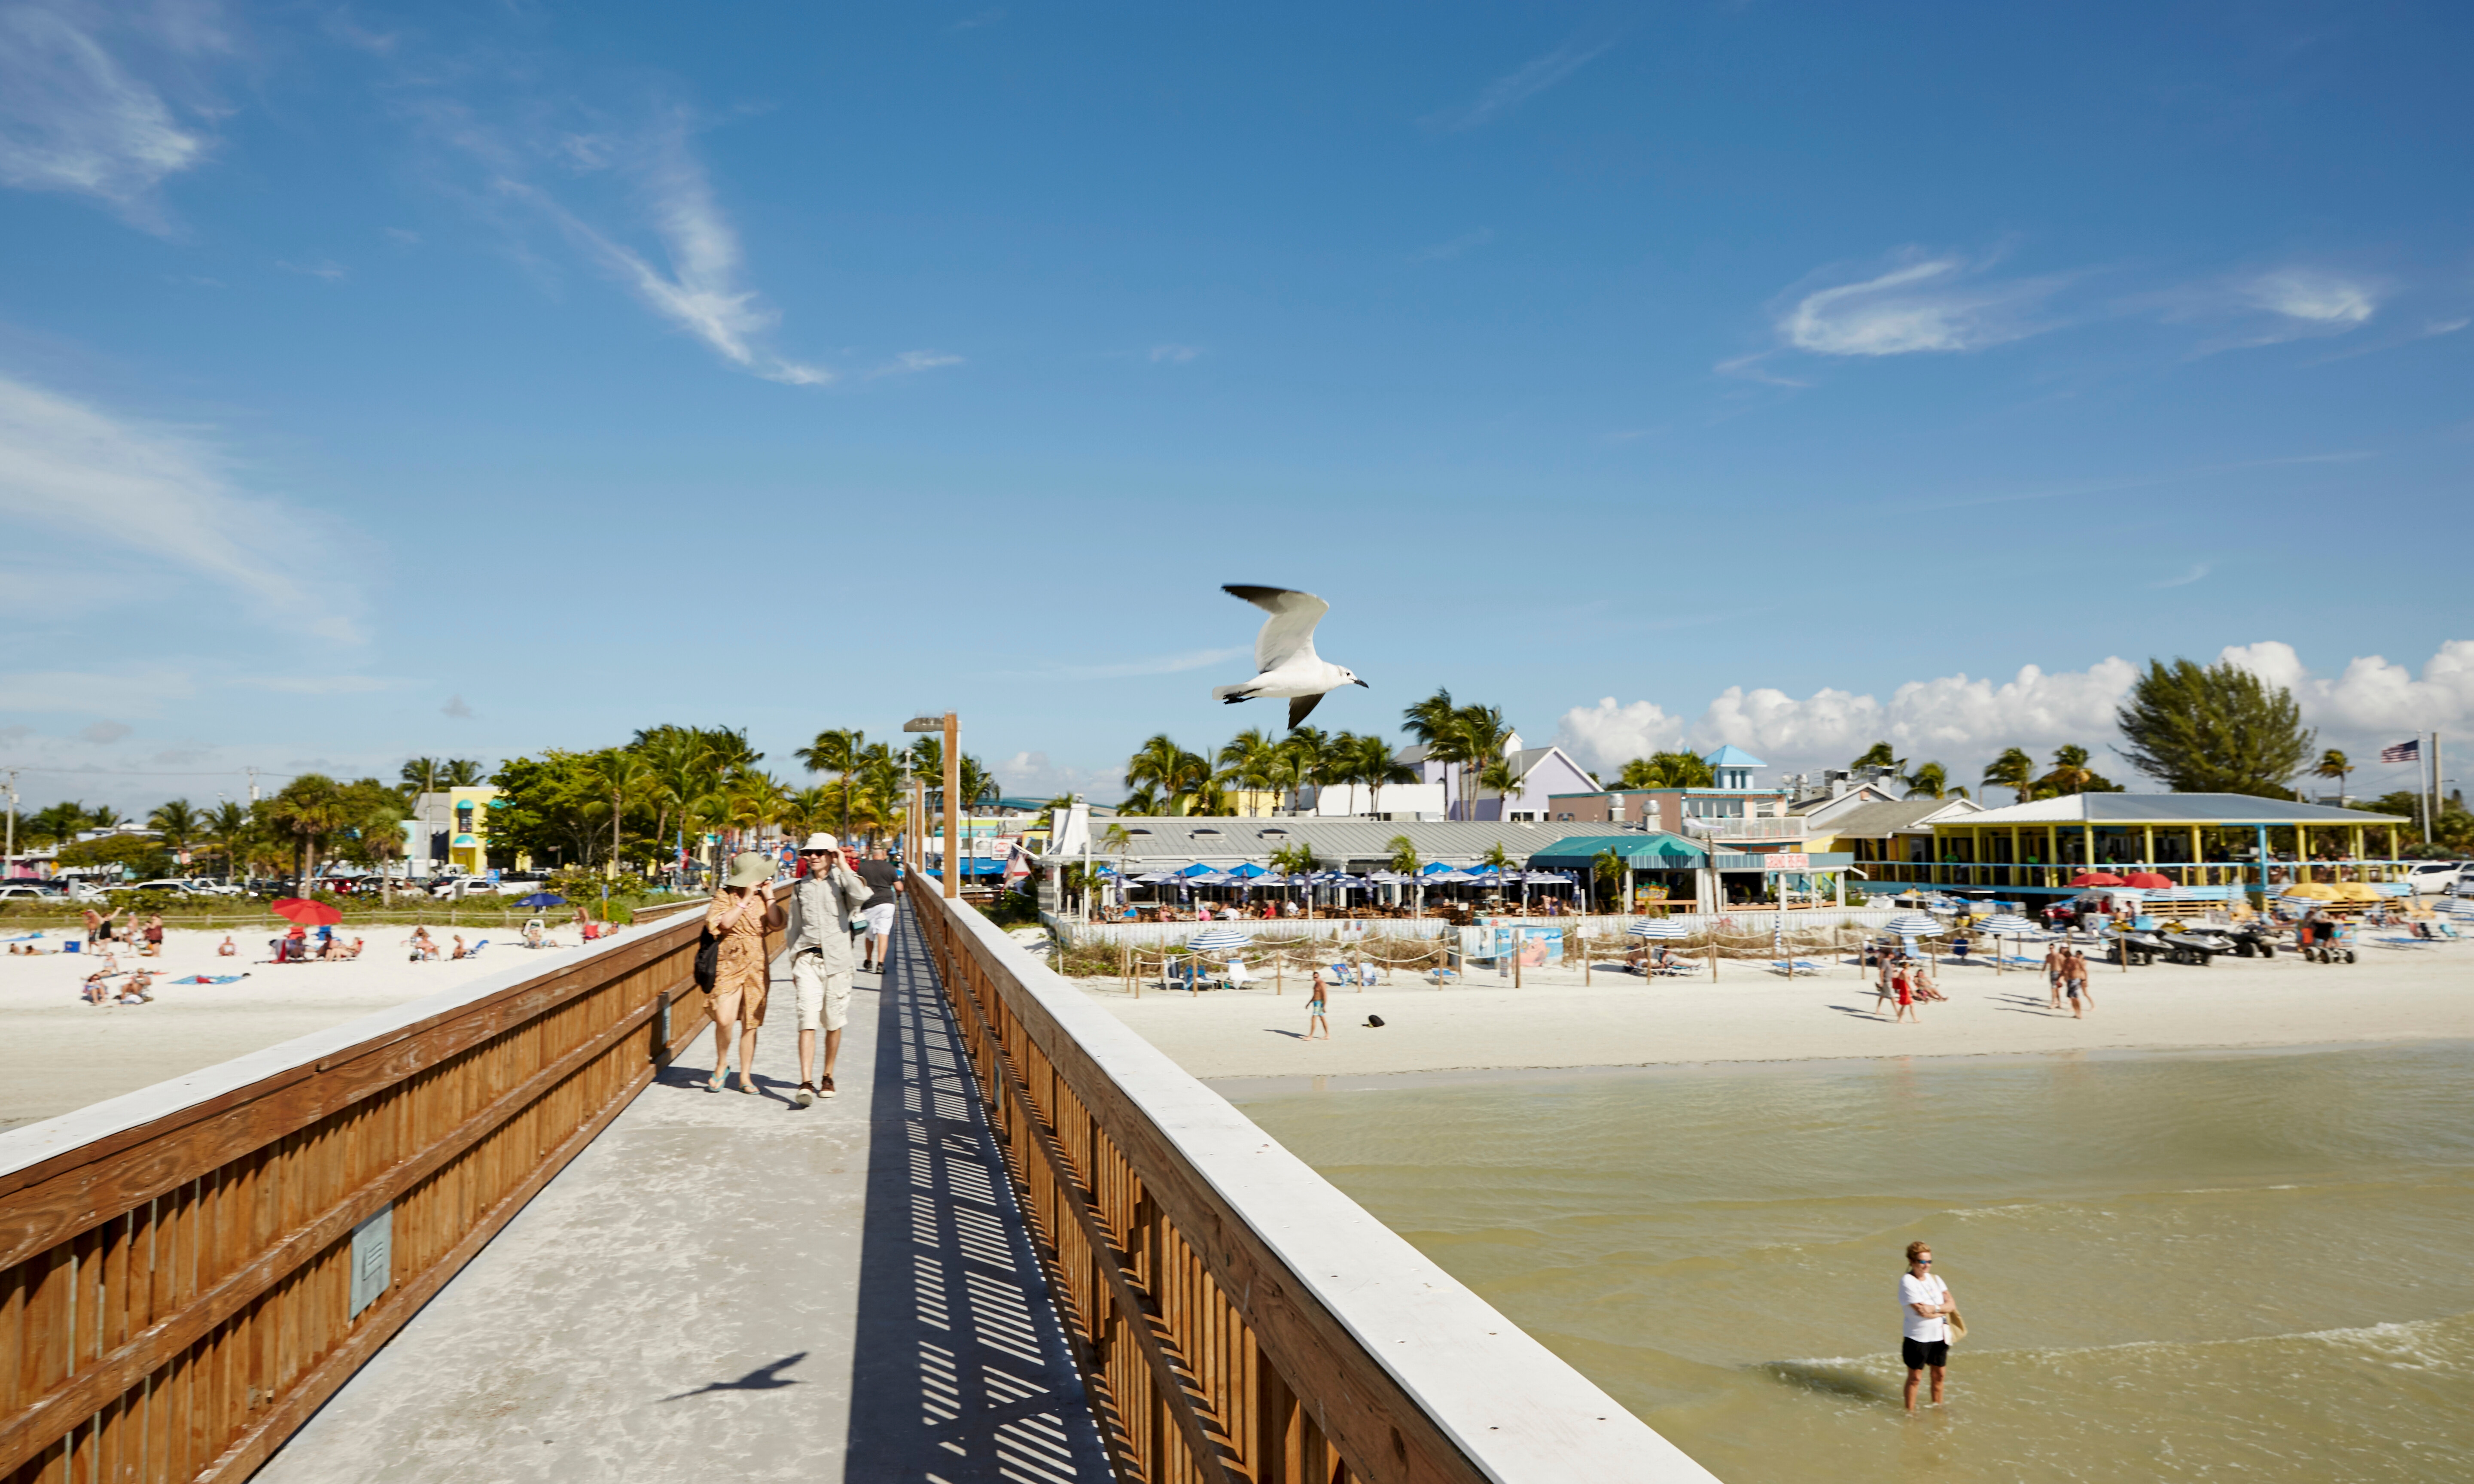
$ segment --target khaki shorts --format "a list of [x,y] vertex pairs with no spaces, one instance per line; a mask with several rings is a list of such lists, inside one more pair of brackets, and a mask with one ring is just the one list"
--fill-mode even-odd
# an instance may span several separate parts
[[842,1031],[846,1026],[848,1006],[853,988],[853,976],[849,971],[828,972],[819,954],[803,953],[794,958],[791,970],[799,1030]]

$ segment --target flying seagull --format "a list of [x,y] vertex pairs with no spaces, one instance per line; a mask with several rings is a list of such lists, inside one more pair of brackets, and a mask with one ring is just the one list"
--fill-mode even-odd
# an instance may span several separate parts
[[1288,727],[1293,730],[1301,724],[1325,693],[1347,684],[1367,685],[1348,669],[1323,661],[1314,650],[1313,630],[1330,606],[1313,593],[1260,586],[1224,585],[1224,590],[1271,613],[1255,640],[1258,674],[1249,682],[1214,688],[1214,697],[1231,705],[1259,698],[1289,698]]

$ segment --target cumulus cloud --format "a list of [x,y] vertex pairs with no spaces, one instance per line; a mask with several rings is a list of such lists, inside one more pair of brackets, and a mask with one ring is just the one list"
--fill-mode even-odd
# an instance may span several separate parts
[[1781,314],[1775,326],[1783,341],[1800,350],[1834,356],[1875,356],[1973,350],[2023,338],[2050,326],[2037,320],[2032,311],[2063,284],[2060,278],[1992,280],[1962,257],[1943,256],[1908,263],[1865,280],[1815,290],[1797,299]]
[[2425,663],[2418,678],[2407,667],[2376,655],[2353,658],[2335,678],[2314,677],[2292,645],[2277,640],[2225,648],[2218,657],[2294,692],[2306,721],[2325,732],[2330,745],[2365,747],[2404,740],[2419,731],[2457,730],[2474,718],[2474,640],[2449,640]]
[[[167,568],[191,572],[236,591],[263,615],[341,641],[359,637],[349,595],[342,587],[313,586],[293,573],[338,571],[299,513],[233,488],[218,454],[192,435],[115,416],[27,383],[0,376],[0,515],[69,533],[80,544],[133,551]],[[270,562],[266,551],[288,550],[298,561]]]
[[[1604,777],[1631,758],[1681,744],[1705,752],[1725,743],[1743,748],[1783,771],[1840,767],[1880,740],[1914,763],[1939,759],[1965,782],[2006,747],[2022,746],[2040,757],[2066,742],[2102,750],[2118,738],[2114,717],[2145,666],[2114,656],[2079,671],[2050,672],[2029,664],[2002,682],[1961,674],[1903,683],[1886,698],[1826,687],[1800,698],[1775,688],[1730,686],[1687,725],[1649,700],[1620,704],[1613,697],[1564,713],[1556,743]],[[2319,730],[2322,746],[2343,748],[2360,759],[2419,731],[2462,730],[2474,724],[2474,639],[2445,641],[2417,674],[2380,656],[2355,657],[2335,677],[2316,675],[2291,644],[2274,640],[2224,647],[2216,658],[2293,692],[2306,723]],[[2111,771],[2126,781],[2126,765]]]
[[[103,201],[131,223],[158,232],[167,226],[156,190],[164,180],[202,161],[207,153],[208,139],[195,124],[183,122],[167,100],[106,42],[110,12],[61,4],[20,4],[0,8],[0,183],[21,189],[85,195]],[[177,52],[211,49],[222,42],[210,10],[170,7],[168,16],[147,17],[143,45]]]
[[1607,777],[1629,760],[1680,745],[1685,733],[1684,722],[1647,700],[1621,705],[1613,697],[1605,697],[1594,706],[1573,708],[1561,717],[1553,742],[1590,770]]

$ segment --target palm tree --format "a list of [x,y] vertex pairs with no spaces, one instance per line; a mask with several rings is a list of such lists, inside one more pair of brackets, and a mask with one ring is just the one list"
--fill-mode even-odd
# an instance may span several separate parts
[[1190,755],[1163,732],[1147,739],[1128,759],[1124,775],[1127,782],[1139,788],[1148,788],[1158,801],[1170,801],[1179,792],[1182,774],[1181,760]]
[[628,800],[654,792],[660,786],[656,772],[643,758],[628,748],[613,748],[594,754],[588,769],[593,779],[610,798],[613,817],[610,858],[606,874],[615,879],[622,848],[621,824]]
[[1426,749],[1427,759],[1444,765],[1443,780],[1446,786],[1446,818],[1450,818],[1450,799],[1451,764],[1457,761],[1458,738],[1461,728],[1460,716],[1447,689],[1440,687],[1433,695],[1407,707],[1403,714],[1408,733]]
[[[1504,758],[1514,729],[1506,722],[1501,708],[1471,704],[1455,711],[1456,726],[1450,739],[1455,760],[1466,770],[1472,766],[1482,769]],[[1490,787],[1481,777],[1477,781],[1479,787]],[[1466,805],[1466,781],[1463,791]]]
[[1216,758],[1225,770],[1224,777],[1249,790],[1271,791],[1279,771],[1279,744],[1261,728],[1242,731],[1220,749]]
[[2034,787],[2032,757],[2022,748],[2014,746],[2007,749],[1984,770],[1980,784],[1985,788],[2001,787],[2011,789],[2020,802],[2027,802]]
[[837,774],[844,804],[840,832],[846,837],[850,828],[848,802],[853,774],[861,767],[865,756],[866,742],[863,730],[857,729],[833,729],[818,732],[812,745],[797,752],[796,758],[812,772]]
[[1628,789],[1692,788],[1715,786],[1715,772],[1704,758],[1687,751],[1661,751],[1626,763],[1618,778],[1619,786]]
[[440,791],[447,775],[448,764],[444,760],[426,756],[409,758],[400,769],[400,788],[409,796]]
[[187,849],[190,840],[202,827],[205,818],[183,799],[174,799],[158,806],[149,815],[148,827],[158,832],[167,848],[174,851],[182,867],[189,864]]
[[1879,741],[1851,763],[1850,770],[1860,770],[1877,767],[1886,768],[1895,773],[1904,772],[1906,760],[1894,756],[1891,745],[1885,741]]
[[1128,794],[1118,806],[1119,815],[1128,817],[1155,817],[1164,813],[1154,789],[1147,785]]
[[1479,773],[1477,780],[1480,787],[1494,791],[1498,800],[1498,821],[1507,815],[1509,795],[1521,789],[1525,772],[1511,755],[1500,755],[1486,763]]
[[1936,800],[1952,797],[1966,798],[1969,792],[1965,787],[1951,784],[1945,766],[1935,760],[1922,764],[1903,780],[1907,786],[1906,799],[1926,798]]
[[[1604,901],[1614,899],[1620,896],[1625,868],[1622,856],[1611,848],[1599,852],[1592,858],[1591,867],[1593,875],[1600,888],[1597,899]],[[1631,903],[1623,902],[1618,910],[1627,913],[1631,911]]]
[[229,878],[245,874],[239,864],[244,846],[255,828],[255,822],[248,806],[227,800],[212,813],[204,817],[200,832],[218,843],[224,861],[224,874]]
[[400,789],[367,777],[340,790],[338,803],[352,850],[361,861],[376,868],[380,876],[382,901],[392,904],[393,881],[392,863],[403,854],[405,840],[402,828],[406,803]]
[[2119,791],[2110,782],[2088,767],[2092,754],[2087,748],[2073,744],[2057,748],[2053,757],[2053,769],[2035,783],[2036,792],[2042,797],[2059,797],[2087,793]]
[[1354,772],[1356,780],[1366,783],[1370,790],[1370,812],[1380,813],[1380,792],[1388,784],[1415,783],[1419,778],[1417,770],[1397,760],[1395,754],[1389,741],[1379,735],[1368,734],[1356,739]]
[[271,801],[268,812],[271,822],[294,838],[303,891],[315,879],[318,846],[348,824],[341,787],[331,777],[313,773],[297,776]]
[[477,759],[450,759],[445,764],[444,782],[450,787],[477,787],[483,783],[486,771],[483,764]]
[[2339,803],[2342,804],[2345,800],[2345,780],[2349,776],[2351,769],[2350,760],[2343,752],[2332,749],[2324,752],[2314,770],[2316,776],[2323,778],[2334,778],[2340,781]]
[[[1388,863],[1389,869],[1397,874],[1414,878],[1422,867],[1422,863],[1413,842],[1404,834],[1396,834],[1386,844],[1391,852]],[[1417,886],[1420,898],[1413,909],[1414,915],[1422,916],[1422,884]]]

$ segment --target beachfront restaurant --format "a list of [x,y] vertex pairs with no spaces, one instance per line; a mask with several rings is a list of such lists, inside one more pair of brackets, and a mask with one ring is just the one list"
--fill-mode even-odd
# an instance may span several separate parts
[[1714,911],[1733,904],[1761,901],[1774,887],[1783,894],[1813,895],[1816,875],[1831,876],[1833,904],[1843,905],[1847,869],[1855,858],[1845,851],[1802,855],[1798,871],[1771,873],[1771,853],[1744,853],[1738,849],[1721,849],[1666,831],[1649,831],[1608,835],[1576,833],[1540,848],[1531,858],[1532,869],[1574,873],[1595,889],[1595,866],[1604,855],[1612,852],[1625,874],[1616,911]]
[[2091,793],[2033,801],[1933,823],[1931,841],[1894,836],[1909,858],[1869,861],[1859,839],[1855,863],[1872,892],[1998,888],[2043,897],[2074,895],[2072,878],[2091,872],[2153,873],[2185,889],[2270,890],[2310,882],[2402,883],[2409,863],[2401,858],[2409,820],[2346,808],[2244,795]]

